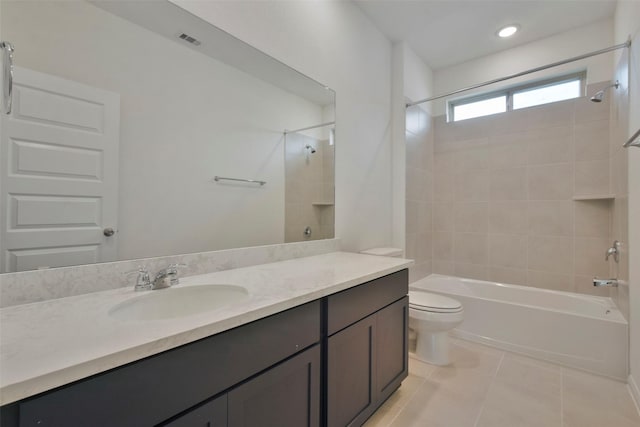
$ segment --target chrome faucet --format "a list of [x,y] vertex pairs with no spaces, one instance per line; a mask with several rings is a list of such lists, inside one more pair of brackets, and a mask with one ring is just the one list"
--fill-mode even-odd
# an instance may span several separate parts
[[618,279],[602,279],[595,277],[593,280],[593,285],[597,287],[617,287],[618,285]]
[[186,264],[171,264],[157,273],[156,273],[155,278],[151,281],[149,273],[145,266],[141,266],[136,270],[125,273],[126,275],[137,273],[138,275],[134,289],[135,291],[154,290],[167,288],[171,286],[179,284],[178,268],[186,266]]

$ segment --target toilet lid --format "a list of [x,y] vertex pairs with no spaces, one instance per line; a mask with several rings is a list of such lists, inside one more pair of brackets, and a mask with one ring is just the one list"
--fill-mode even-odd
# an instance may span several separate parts
[[410,291],[409,294],[409,306],[419,310],[437,312],[453,312],[460,311],[462,307],[461,303],[455,299],[432,293],[417,291],[416,292]]

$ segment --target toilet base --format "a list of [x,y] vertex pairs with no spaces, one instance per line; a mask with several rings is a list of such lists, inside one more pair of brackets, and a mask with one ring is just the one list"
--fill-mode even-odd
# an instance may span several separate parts
[[415,353],[416,359],[432,364],[440,366],[444,366],[450,364],[449,355],[449,340],[447,332],[429,333],[424,333],[417,333],[416,349]]

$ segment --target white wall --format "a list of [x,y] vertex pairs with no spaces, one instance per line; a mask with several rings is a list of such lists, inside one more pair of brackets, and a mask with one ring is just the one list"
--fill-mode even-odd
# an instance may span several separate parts
[[291,2],[229,1],[209,2],[182,0],[171,0],[180,6],[307,75],[336,90],[336,236],[342,239],[344,250],[358,250],[391,243],[392,193],[390,100],[391,94],[391,44],[352,2]]
[[[611,46],[613,42],[613,20],[609,19],[588,25],[520,46],[453,66],[436,70],[434,74],[434,83],[438,94],[444,93],[548,64]],[[519,82],[587,69],[587,84],[610,79],[612,74],[612,54],[605,54],[515,79],[502,83],[463,93],[458,97],[465,97],[474,93],[490,91],[509,86]],[[435,103],[435,115],[442,115],[445,111],[445,101],[439,101]]]
[[[3,35],[20,47],[14,58],[16,65],[59,76],[121,94],[121,112],[119,230],[119,260],[284,242],[284,141],[282,131],[322,121],[322,108],[318,106],[167,39],[141,28],[85,2],[21,2],[2,2]],[[213,175],[264,179],[269,183],[265,187],[235,186],[212,183]]]
[[[629,219],[629,260],[630,325],[630,367],[631,371],[630,382],[635,394],[636,403],[640,405],[640,360],[640,225],[638,221],[640,217],[640,148],[629,148],[628,159]],[[640,2],[634,1],[618,1],[615,16],[615,43],[622,43],[632,36],[632,45],[630,55],[630,71],[629,94],[630,105],[629,112],[629,136],[640,127]]]

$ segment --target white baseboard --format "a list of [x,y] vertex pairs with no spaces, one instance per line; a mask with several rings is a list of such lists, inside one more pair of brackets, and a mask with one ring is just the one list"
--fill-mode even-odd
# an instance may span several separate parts
[[632,398],[634,401],[637,410],[640,415],[640,389],[633,376],[629,374],[628,381],[628,385]]

